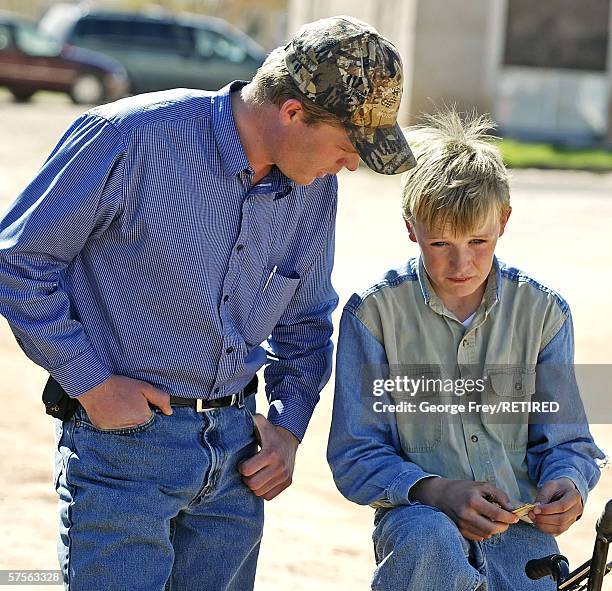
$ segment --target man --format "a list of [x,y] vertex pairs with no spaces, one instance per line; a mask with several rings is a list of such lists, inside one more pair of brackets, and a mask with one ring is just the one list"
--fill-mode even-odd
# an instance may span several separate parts
[[[46,369],[77,404],[75,416],[58,423],[56,486],[60,499],[59,557],[66,589],[154,589],[243,590],[252,588],[263,521],[263,499],[272,499],[290,484],[296,451],[331,369],[330,316],[338,301],[331,284],[337,171],[357,168],[359,157],[379,173],[395,174],[415,163],[396,121],[402,86],[401,61],[395,48],[368,25],[344,16],[307,24],[287,46],[273,51],[251,83],[235,82],[218,92],[175,90],[134,97],[87,111],[70,127],[36,177],[0,222],[0,307],[27,356]],[[270,409],[267,419],[255,413],[256,372],[268,359],[260,344],[267,340],[270,348],[265,377]]]

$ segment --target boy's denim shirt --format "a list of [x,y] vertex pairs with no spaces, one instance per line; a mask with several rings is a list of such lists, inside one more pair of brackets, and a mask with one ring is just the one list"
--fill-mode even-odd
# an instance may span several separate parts
[[[360,295],[354,294],[345,307],[341,320],[336,367],[336,386],[332,424],[327,456],[339,491],[353,502],[379,507],[409,504],[409,489],[421,479],[434,475],[455,479],[487,481],[505,492],[513,502],[533,502],[538,488],[549,480],[566,477],[573,481],[584,501],[601,474],[596,460],[606,458],[591,437],[573,371],[573,331],[569,306],[559,295],[519,271],[494,260],[481,305],[467,328],[447,309],[431,287],[420,258],[414,258],[400,269],[388,272],[383,280]],[[486,376],[480,402],[530,401],[536,392],[573,410],[580,419],[572,422],[529,424],[528,415],[503,424],[486,416],[442,413],[416,416],[406,412],[376,412],[374,403],[394,405],[406,400],[418,404],[431,394],[420,390],[410,397],[396,392],[373,396],[372,376],[393,378],[395,373],[402,376],[462,379]],[[570,371],[535,371],[541,363]],[[467,402],[466,396],[454,398],[453,403]],[[440,397],[430,401],[440,403]]]

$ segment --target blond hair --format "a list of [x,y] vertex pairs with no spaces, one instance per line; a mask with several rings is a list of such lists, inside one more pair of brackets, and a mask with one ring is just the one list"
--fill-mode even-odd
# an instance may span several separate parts
[[489,116],[472,113],[462,118],[453,108],[431,115],[426,115],[424,123],[403,130],[417,160],[417,166],[403,174],[402,181],[402,205],[404,218],[409,221],[419,220],[428,229],[449,227],[457,235],[468,234],[474,231],[494,212],[501,220],[510,210],[508,174],[498,148],[490,141],[494,138],[487,133],[495,126]]
[[285,53],[283,47],[278,47],[271,52],[256,73],[251,82],[248,95],[250,102],[256,105],[261,105],[268,102],[280,107],[286,100],[293,99],[299,100],[302,105],[305,116],[304,122],[309,125],[324,123],[338,126],[342,126],[340,119],[335,115],[319,106],[302,94],[290,75],[285,62]]

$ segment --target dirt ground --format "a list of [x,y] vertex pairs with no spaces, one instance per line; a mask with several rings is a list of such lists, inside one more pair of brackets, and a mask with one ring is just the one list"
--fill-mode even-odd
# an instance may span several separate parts
[[[612,176],[572,172],[517,171],[513,174],[512,191],[513,214],[497,254],[558,290],[572,306],[576,336],[576,362],[581,363],[611,364],[612,254],[608,241],[612,231]],[[266,505],[266,526],[256,585],[258,591],[368,589],[373,563],[371,536],[372,509],[349,504],[335,489],[324,457],[333,390],[331,381],[325,389],[299,454],[293,487]],[[56,498],[51,481],[53,450],[52,420],[44,414],[39,398],[46,374],[24,357],[15,342],[5,321],[0,321],[0,373],[1,377],[0,453],[0,538],[3,550],[0,559],[0,569],[57,569],[55,549],[56,521]],[[335,282],[342,305],[350,295],[377,279],[382,271],[416,252],[402,225],[398,195],[399,179],[383,177],[363,170],[341,175]],[[42,96],[29,105],[16,105],[0,92],[0,211],[4,210],[34,174],[67,125],[83,110],[60,98]],[[611,470],[604,470],[599,485],[591,494],[583,519],[559,539],[561,549],[575,566],[588,558],[592,550],[595,520],[612,494]],[[609,454],[612,447],[611,425],[593,425],[592,431],[597,441]],[[260,392],[257,403],[265,404]],[[612,590],[612,579],[606,589]]]

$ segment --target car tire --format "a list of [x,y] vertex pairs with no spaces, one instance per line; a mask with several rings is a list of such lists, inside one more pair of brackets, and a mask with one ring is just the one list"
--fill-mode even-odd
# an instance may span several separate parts
[[104,101],[105,97],[105,88],[101,79],[96,75],[87,73],[78,76],[73,83],[69,93],[71,100],[76,104],[98,104]]
[[12,95],[15,101],[19,103],[25,103],[29,101],[35,93],[37,91],[31,90],[17,89],[13,88],[9,88],[9,91]]

